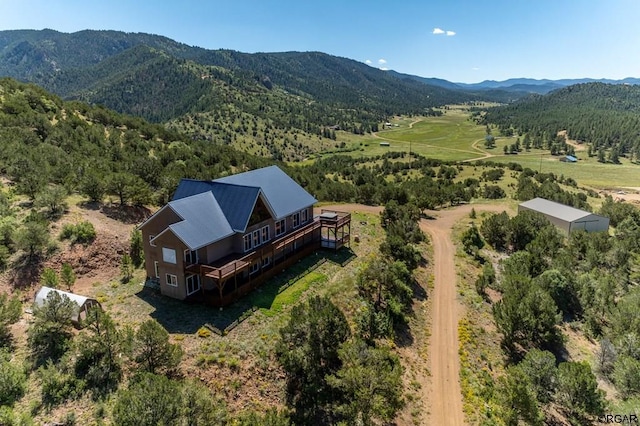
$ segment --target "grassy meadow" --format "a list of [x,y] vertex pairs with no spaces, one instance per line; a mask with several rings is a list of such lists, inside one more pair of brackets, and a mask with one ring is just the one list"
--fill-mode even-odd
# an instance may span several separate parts
[[[338,142],[344,142],[346,146],[342,153],[357,157],[381,155],[390,151],[413,152],[427,157],[450,161],[465,161],[486,160],[502,162],[517,162],[523,166],[546,173],[551,172],[573,178],[580,184],[600,189],[609,188],[634,187],[640,186],[640,167],[621,157],[621,164],[608,164],[598,163],[595,157],[588,158],[586,151],[578,148],[576,155],[579,159],[578,163],[566,163],[559,161],[560,156],[551,156],[547,150],[533,150],[512,155],[504,155],[502,147],[515,143],[517,137],[501,137],[496,134],[496,147],[491,149],[484,148],[485,128],[469,119],[469,110],[463,106],[443,110],[444,115],[440,117],[397,117],[391,120],[392,126],[372,135],[360,136],[338,131]],[[318,156],[335,155],[335,151],[326,152],[312,157],[309,161]],[[380,142],[387,142],[390,146],[381,146]]]

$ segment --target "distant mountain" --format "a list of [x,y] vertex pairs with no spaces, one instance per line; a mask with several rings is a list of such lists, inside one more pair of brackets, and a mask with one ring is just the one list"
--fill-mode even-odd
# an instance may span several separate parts
[[387,73],[396,77],[396,78],[403,79],[418,81],[425,84],[441,87],[454,90],[459,90],[463,87],[457,83],[454,83],[447,80],[436,78],[431,78],[421,77],[413,75],[400,73],[392,70],[388,70]]
[[486,80],[482,82],[470,84],[464,83],[455,83],[460,89],[473,90],[500,89],[500,90],[544,94],[560,88],[578,84],[597,82],[611,84],[628,84],[635,85],[640,84],[640,79],[636,78],[626,78],[622,80],[584,78],[580,79],[565,79],[555,80],[541,79],[541,80],[526,78],[514,78],[502,81]]
[[[236,98],[275,89],[306,100],[307,104],[320,103],[335,110],[360,110],[364,115],[355,120],[352,113],[342,119],[356,123],[379,121],[392,114],[421,113],[430,108],[446,104],[478,100],[475,95],[411,79],[403,79],[356,61],[315,52],[256,53],[250,54],[228,50],[209,50],[185,45],[161,36],[113,31],[82,31],[70,34],[49,30],[21,30],[17,31],[0,31],[0,75],[39,84],[63,97],[101,103],[122,112],[137,114],[155,121],[165,121],[187,113],[201,112],[210,109],[204,101],[223,86],[226,95]],[[311,124],[335,124],[316,117]],[[319,110],[306,115],[319,115]]]
[[[582,80],[549,80],[513,79],[502,82],[488,81],[476,84],[453,83],[443,79],[427,78],[378,69],[357,61],[316,52],[244,53],[231,50],[210,50],[186,45],[162,36],[148,34],[87,30],[69,34],[50,30],[0,31],[0,75],[38,84],[66,99],[102,105],[122,113],[135,115],[185,133],[193,139],[211,141],[234,146],[252,153],[284,160],[302,159],[318,151],[342,148],[334,133],[336,129],[361,134],[377,130],[378,124],[397,114],[430,114],[434,108],[448,104],[482,101],[490,101],[508,104],[533,94],[542,94]],[[637,84],[640,80],[627,78],[624,83]]]

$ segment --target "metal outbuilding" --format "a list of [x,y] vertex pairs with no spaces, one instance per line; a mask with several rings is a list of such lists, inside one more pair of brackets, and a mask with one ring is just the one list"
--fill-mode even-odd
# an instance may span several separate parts
[[100,303],[95,299],[60,290],[44,286],[36,293],[34,301],[35,306],[39,307],[43,306],[48,297],[51,292],[57,293],[61,296],[68,298],[77,305],[77,309],[75,310],[71,319],[73,323],[78,324],[84,319],[85,319],[88,312],[92,307],[96,306],[101,309]]
[[609,227],[609,218],[559,203],[541,198],[537,198],[521,203],[518,207],[518,212],[525,210],[531,210],[542,214],[553,224],[562,231],[567,234],[575,230],[584,230],[590,232],[607,231]]

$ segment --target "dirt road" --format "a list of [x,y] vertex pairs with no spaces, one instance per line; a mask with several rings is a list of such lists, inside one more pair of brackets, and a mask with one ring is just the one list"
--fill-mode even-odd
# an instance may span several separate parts
[[[431,406],[428,425],[444,426],[449,425],[465,425],[460,384],[459,348],[457,330],[462,308],[457,299],[456,283],[457,279],[454,260],[455,256],[455,248],[451,236],[451,231],[455,223],[469,215],[472,208],[478,211],[503,211],[502,207],[494,205],[462,205],[450,210],[432,212],[435,220],[420,220],[420,228],[430,235],[434,251],[434,264],[435,286],[431,296],[433,306],[429,352],[429,370],[431,374],[430,386],[424,390],[425,406]],[[379,213],[383,208],[353,204],[323,206],[323,208],[352,212],[356,211],[372,213]]]
[[434,251],[434,276],[435,280],[433,294],[431,295],[433,306],[431,330],[430,355],[431,389],[429,398],[431,409],[428,425],[465,425],[460,384],[459,347],[457,331],[458,323],[463,309],[457,299],[456,282],[457,278],[454,261],[456,250],[451,237],[451,230],[455,223],[468,216],[473,207],[476,211],[502,211],[501,207],[493,205],[463,205],[451,210],[434,212],[435,220],[421,220],[420,225],[421,229],[430,235]]

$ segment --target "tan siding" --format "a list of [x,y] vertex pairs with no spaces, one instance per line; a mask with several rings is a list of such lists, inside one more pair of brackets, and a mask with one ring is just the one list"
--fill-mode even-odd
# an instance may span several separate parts
[[179,216],[170,208],[166,208],[160,211],[146,222],[141,228],[145,258],[145,268],[148,277],[154,277],[154,260],[161,260],[161,249],[156,243],[156,247],[151,246],[149,240],[150,235],[157,236],[171,224],[175,223],[181,220]]
[[[184,278],[184,251],[187,247],[169,230],[156,239],[156,256],[153,260],[159,261],[160,283],[161,293],[168,296],[179,299],[184,299],[186,296],[186,292]],[[162,256],[162,249],[163,247],[172,249],[176,251],[176,264],[164,262]],[[176,275],[178,278],[178,287],[175,287],[167,285],[166,274]],[[153,261],[150,266],[153,268]]]
[[211,263],[228,255],[234,252],[234,245],[236,240],[235,235],[212,244],[204,248],[205,252],[204,257],[201,257],[201,263]]

